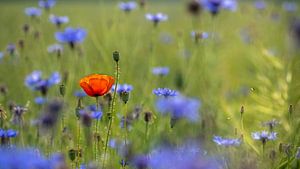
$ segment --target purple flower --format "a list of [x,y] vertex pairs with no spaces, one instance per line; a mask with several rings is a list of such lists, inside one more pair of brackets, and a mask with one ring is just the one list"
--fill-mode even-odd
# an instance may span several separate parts
[[34,90],[38,90],[42,92],[42,94],[46,94],[49,87],[54,86],[52,85],[58,84],[61,80],[60,74],[57,72],[52,73],[50,77],[47,79],[43,79],[42,76],[42,72],[40,71],[33,71],[32,73],[28,75],[25,79],[25,85],[31,89]]
[[260,10],[264,10],[266,7],[266,3],[262,0],[258,0],[260,1],[255,1],[254,4],[255,8]]
[[168,17],[167,15],[162,13],[158,13],[154,14],[149,13],[145,15],[146,19],[153,22],[154,24],[155,25],[156,25],[160,22],[165,21],[169,18]]
[[273,120],[267,121],[262,123],[263,126],[266,126],[270,128],[270,130],[274,130],[272,129],[279,124],[279,123],[280,122],[275,119],[271,119]]
[[237,1],[235,0],[223,0],[221,6],[224,10],[225,9],[232,11],[236,11],[237,9]]
[[120,2],[119,4],[119,8],[124,11],[127,12],[128,12],[136,8],[137,4],[135,3],[137,2],[131,1],[127,2]]
[[75,91],[74,95],[79,98],[82,98],[88,95],[83,91],[81,90],[77,90],[79,91]]
[[16,49],[16,45],[12,43],[11,43],[7,45],[6,50],[10,55],[13,55],[15,53]]
[[201,3],[204,7],[207,10],[213,15],[219,14],[218,13],[220,9],[222,4],[222,0],[202,0]]
[[[117,89],[117,93],[119,94],[123,92],[129,92],[133,90],[133,86],[128,84],[118,84]],[[113,93],[115,89],[115,85],[113,85],[111,89],[111,90]]]
[[41,15],[42,13],[41,9],[33,7],[30,7],[25,9],[25,14],[31,17],[37,17]]
[[57,53],[61,54],[63,51],[63,46],[59,44],[54,44],[49,46],[48,45],[47,51],[50,53],[56,53],[59,54]]
[[168,74],[169,72],[169,68],[167,67],[155,67],[152,69],[152,73],[155,75],[164,76]]
[[297,11],[297,4],[295,2],[291,2],[285,1],[287,2],[283,2],[282,6],[284,10],[288,12],[292,12]]
[[157,95],[158,96],[171,97],[179,95],[177,94],[179,93],[175,90],[172,90],[168,88],[158,88],[153,90],[153,94]]
[[149,168],[158,169],[211,169],[215,169],[220,167],[220,165],[218,161],[210,157],[205,156],[204,154],[199,147],[195,144],[188,144],[190,145],[180,146],[176,148],[170,147],[160,147],[153,150],[152,151],[149,155],[149,160],[148,164]]
[[1,129],[0,130],[0,137],[3,138],[13,138],[17,136],[18,134],[18,132],[12,129],[5,130]]
[[76,28],[68,27],[62,32],[57,32],[55,33],[55,37],[59,42],[66,43],[70,43],[68,44],[72,47],[70,48],[74,48],[74,45],[78,43],[82,43],[84,40],[87,34],[86,30],[81,28]]
[[172,119],[178,119],[185,118],[192,122],[197,122],[199,119],[199,115],[200,101],[196,99],[187,98],[182,96],[179,96],[175,97],[167,97],[169,98],[162,97],[157,100],[156,105],[157,110],[162,114],[170,114]]
[[55,6],[56,2],[55,0],[41,0],[39,1],[39,5],[41,8],[45,8],[47,10]]
[[277,133],[275,132],[270,132],[270,133],[266,131],[263,131],[259,132],[253,132],[251,135],[254,140],[258,140],[262,141],[263,145],[264,144],[269,140],[276,140],[277,136]]
[[46,98],[42,97],[36,97],[34,100],[35,103],[39,105],[41,105],[45,103],[46,102]]
[[241,144],[241,140],[239,139],[223,138],[219,136],[214,136],[213,140],[216,144],[227,147],[230,146],[237,146]]
[[98,111],[96,105],[90,105],[89,107],[88,105],[88,109],[90,112],[91,118],[98,120],[102,118],[100,117],[102,117],[103,113],[100,107],[99,106]]
[[60,16],[50,15],[49,19],[51,23],[52,23],[58,26],[59,27],[61,25],[69,22],[69,18],[66,16]]

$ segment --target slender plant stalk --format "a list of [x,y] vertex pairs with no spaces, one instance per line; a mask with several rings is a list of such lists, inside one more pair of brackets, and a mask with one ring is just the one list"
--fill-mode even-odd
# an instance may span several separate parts
[[102,168],[105,169],[105,164],[106,160],[107,150],[109,139],[110,134],[111,136],[111,130],[114,112],[115,101],[116,99],[117,89],[119,78],[119,64],[120,63],[116,62],[116,71],[115,76],[116,82],[113,95],[112,102],[110,108],[110,110],[108,116],[108,128],[106,138],[104,150],[104,156],[103,161]]

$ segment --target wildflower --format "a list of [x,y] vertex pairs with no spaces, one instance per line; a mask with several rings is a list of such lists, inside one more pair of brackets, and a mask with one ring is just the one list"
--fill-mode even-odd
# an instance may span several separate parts
[[47,79],[43,79],[42,76],[42,72],[40,71],[33,71],[32,73],[28,75],[25,79],[25,85],[31,89],[34,90],[41,91],[42,94],[45,95],[47,94],[48,88],[54,85],[59,83],[61,80],[60,74],[57,72],[52,73],[51,76]]
[[39,3],[39,5],[40,7],[45,9],[48,10],[53,7],[55,6],[56,2],[55,0],[40,0]]
[[266,7],[266,3],[262,0],[257,0],[259,1],[255,1],[254,4],[255,8],[260,10],[264,10]]
[[264,144],[269,140],[276,140],[277,136],[277,133],[275,132],[270,132],[270,133],[266,131],[262,131],[260,132],[254,132],[251,134],[253,139],[255,140],[259,140],[262,141],[263,145]]
[[60,16],[50,15],[49,18],[50,22],[54,24],[58,27],[62,26],[61,25],[69,22],[69,18],[66,16]]
[[13,106],[12,110],[13,116],[12,122],[15,124],[21,124],[23,120],[23,114],[27,112],[28,110],[28,108],[27,107],[19,106]]
[[149,13],[145,15],[146,19],[153,22],[155,27],[156,26],[157,26],[158,23],[164,21],[166,21],[168,18],[169,17],[165,14],[161,13],[151,14]]
[[237,1],[235,0],[223,0],[221,6],[223,9],[226,9],[230,11],[236,11],[237,9]]
[[164,76],[168,74],[169,72],[169,68],[167,67],[155,67],[152,69],[152,73],[155,75]]
[[103,114],[103,113],[100,107],[97,109],[96,105],[92,105],[88,106],[88,108],[89,112],[90,110],[91,118],[98,120],[101,119],[101,118]]
[[199,147],[194,144],[188,144],[190,145],[185,145],[174,148],[169,146],[165,146],[157,148],[151,151],[149,155],[149,160],[147,164],[148,164],[148,168],[163,169],[201,169],[206,168],[204,169],[220,168],[220,165],[218,161],[211,157],[206,157],[208,156],[202,155],[204,154]]
[[33,7],[30,7],[25,9],[25,14],[33,18],[38,17],[42,14],[42,13],[41,9]]
[[139,155],[135,157],[134,156],[133,162],[132,162],[134,166],[138,169],[147,169],[147,168],[149,164],[149,158],[145,155]]
[[205,32],[200,32],[192,31],[191,34],[192,38],[196,41],[194,42],[197,42],[202,39],[207,39],[209,37],[209,33]]
[[14,55],[14,54],[16,50],[16,45],[12,43],[10,44],[8,44],[6,48],[6,50],[10,55]]
[[35,103],[39,105],[41,105],[45,103],[46,102],[46,98],[42,97],[36,97],[34,100]]
[[80,85],[82,88],[86,93],[88,95],[92,97],[102,96],[109,92],[114,82],[115,81],[113,77],[108,75],[94,74],[93,74],[85,77],[80,80]]
[[262,123],[263,126],[265,126],[269,127],[270,131],[272,131],[276,125],[277,126],[279,123],[280,122],[275,119],[272,119],[272,120],[265,122]]
[[87,33],[85,29],[80,28],[76,28],[68,27],[69,28],[64,28],[66,29],[62,32],[56,32],[55,35],[56,40],[63,43],[68,43],[72,49],[75,47],[75,44],[80,43],[82,43],[85,38]]
[[84,110],[83,109],[80,113],[80,118],[82,122],[82,124],[86,127],[91,127],[92,122],[92,118],[89,112]]
[[2,52],[0,52],[0,60],[4,57],[4,53]]
[[237,146],[241,144],[241,140],[239,139],[223,138],[219,136],[214,136],[213,140],[216,144],[227,147],[230,146]]
[[158,99],[156,103],[156,107],[158,111],[164,115],[169,113],[171,117],[171,119],[175,120],[179,119],[184,118],[192,122],[194,122],[198,121],[199,117],[199,112],[200,104],[199,100],[185,97],[181,96],[176,96],[178,97],[171,97],[165,98],[163,97]]
[[[117,89],[117,93],[120,94],[123,92],[131,92],[133,90],[133,86],[128,84],[118,84]],[[115,89],[115,85],[113,85],[111,89],[111,90],[113,93]]]
[[81,90],[76,90],[78,91],[75,91],[74,95],[79,98],[82,98],[88,95],[83,91]]
[[222,0],[202,0],[202,2],[201,0],[202,4],[206,10],[207,10],[214,16],[218,14],[222,4]]
[[297,150],[296,155],[296,159],[300,159],[300,147],[298,147]]
[[297,11],[297,4],[295,2],[291,2],[285,1],[287,2],[283,2],[282,6],[285,11],[292,12]]
[[119,8],[124,11],[126,12],[130,12],[131,10],[135,9],[137,5],[136,2],[132,1],[128,1],[130,2],[120,2],[119,4]]
[[1,129],[0,130],[0,138],[13,138],[17,136],[18,134],[18,132],[12,129],[5,130]]
[[153,94],[155,94],[157,96],[171,97],[179,95],[177,94],[179,93],[175,90],[172,90],[168,88],[158,88],[153,90]]
[[48,46],[47,52],[48,51],[50,53],[56,53],[58,57],[59,56],[63,53],[63,46],[59,44],[55,44]]
[[61,112],[62,112],[63,106],[63,102],[62,102],[59,100],[51,100],[53,101],[49,101],[49,102],[45,107],[43,110],[43,113],[41,117],[40,118],[40,124],[43,130],[44,129],[49,129],[54,128],[57,123],[58,120]]

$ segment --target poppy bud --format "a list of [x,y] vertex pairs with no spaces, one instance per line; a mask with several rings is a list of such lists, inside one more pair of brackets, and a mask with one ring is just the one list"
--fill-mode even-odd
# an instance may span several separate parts
[[60,94],[63,98],[65,96],[66,88],[64,84],[61,84],[59,87]]
[[128,101],[129,99],[129,92],[125,91],[123,92],[121,92],[120,95],[121,98],[125,105]]
[[148,123],[151,121],[152,117],[152,113],[148,111],[149,112],[145,112],[144,115],[144,120],[147,124]]
[[72,149],[71,148],[68,152],[69,158],[71,161],[74,161],[76,157],[76,150]]
[[8,90],[6,85],[0,85],[0,94],[6,95],[7,94]]
[[22,39],[21,38],[18,42],[19,48],[22,49],[24,48],[24,40]]
[[31,27],[27,24],[24,24],[22,28],[24,33],[27,34],[25,33],[29,33],[28,32],[30,28]]
[[140,7],[143,8],[144,8],[146,4],[146,0],[140,0],[139,3]]
[[293,105],[290,105],[289,108],[289,114],[291,115],[293,112]]
[[193,1],[190,1],[187,5],[188,12],[193,15],[197,15],[201,12],[202,8],[199,2],[195,0],[191,0]]
[[80,118],[80,112],[83,108],[82,104],[82,100],[80,97],[78,100],[77,106],[75,110],[75,114],[78,119]]
[[244,106],[241,106],[240,113],[241,113],[241,117],[244,113]]
[[118,51],[114,51],[116,52],[113,52],[113,58],[115,62],[118,62],[120,58],[120,53]]

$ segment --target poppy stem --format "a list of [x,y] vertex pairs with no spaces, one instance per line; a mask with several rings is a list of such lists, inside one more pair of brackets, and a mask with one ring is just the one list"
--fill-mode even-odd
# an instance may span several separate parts
[[108,128],[106,138],[104,152],[104,154],[102,168],[105,169],[105,165],[107,150],[109,140],[110,134],[111,136],[111,131],[113,116],[115,110],[114,109],[116,97],[118,84],[119,80],[119,62],[116,61],[116,69],[115,76],[116,82],[113,95],[112,102],[110,106],[110,110],[108,114]]
[[[99,141],[97,137],[98,135],[98,118],[96,121],[95,127],[94,142],[94,150],[95,160],[98,161],[98,155],[97,157],[98,147],[98,141]],[[99,111],[99,106],[100,108],[99,103],[99,96],[97,96],[96,99],[96,111]]]

